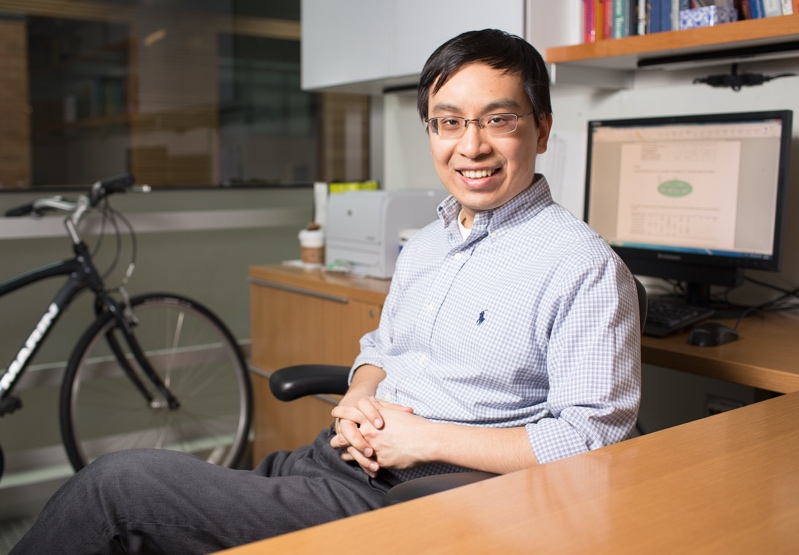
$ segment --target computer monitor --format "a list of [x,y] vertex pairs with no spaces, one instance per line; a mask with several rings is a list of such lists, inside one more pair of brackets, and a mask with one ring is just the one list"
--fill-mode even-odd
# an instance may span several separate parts
[[778,271],[792,131],[792,111],[762,111],[758,112],[712,114],[589,121],[585,197],[585,219],[616,251],[634,274],[686,282],[686,303],[708,305],[710,285],[734,287],[742,283],[744,269]]

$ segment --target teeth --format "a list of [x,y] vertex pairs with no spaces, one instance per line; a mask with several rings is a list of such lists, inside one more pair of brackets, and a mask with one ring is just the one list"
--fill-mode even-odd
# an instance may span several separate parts
[[476,179],[491,176],[495,170],[491,169],[492,170],[486,170],[472,171],[464,170],[460,172],[467,178]]

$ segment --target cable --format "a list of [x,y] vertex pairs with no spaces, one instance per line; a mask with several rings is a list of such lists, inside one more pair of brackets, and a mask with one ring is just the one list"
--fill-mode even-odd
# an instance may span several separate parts
[[734,91],[740,91],[742,87],[758,86],[774,79],[792,76],[797,76],[793,73],[784,73],[769,75],[750,73],[737,74],[737,64],[733,64],[731,70],[731,74],[722,74],[712,75],[702,78],[694,78],[693,84],[706,84],[712,87],[723,88],[729,87]]

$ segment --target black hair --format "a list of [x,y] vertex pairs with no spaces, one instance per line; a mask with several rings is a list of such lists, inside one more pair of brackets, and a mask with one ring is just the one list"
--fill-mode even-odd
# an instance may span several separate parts
[[421,74],[417,97],[417,108],[422,121],[428,118],[428,106],[430,94],[436,93],[449,79],[455,73],[467,64],[478,62],[508,73],[516,73],[521,76],[526,94],[532,104],[536,127],[541,117],[551,115],[551,106],[549,88],[550,82],[545,63],[539,52],[529,43],[519,37],[493,28],[462,33],[440,46],[428,59]]

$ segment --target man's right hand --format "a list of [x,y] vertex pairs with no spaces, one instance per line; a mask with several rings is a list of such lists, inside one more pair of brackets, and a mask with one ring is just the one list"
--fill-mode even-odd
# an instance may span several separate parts
[[348,392],[337,407],[333,409],[332,414],[336,419],[336,434],[330,441],[331,447],[343,450],[341,455],[344,460],[355,460],[371,478],[375,478],[380,467],[376,460],[374,449],[363,436],[360,430],[362,424],[370,424],[377,429],[383,429],[384,421],[380,411],[381,407],[405,411],[411,413],[413,412],[411,408],[380,401],[373,396],[365,397],[350,396],[350,392]]

